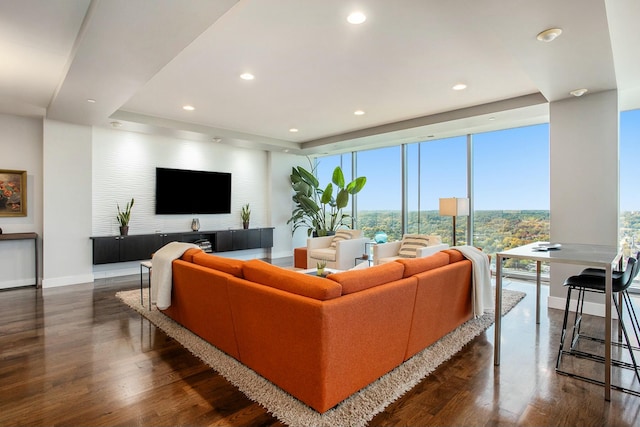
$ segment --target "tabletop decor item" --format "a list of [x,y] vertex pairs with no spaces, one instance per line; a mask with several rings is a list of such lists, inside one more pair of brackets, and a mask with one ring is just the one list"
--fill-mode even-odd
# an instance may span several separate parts
[[191,227],[192,231],[196,232],[197,231],[198,231],[200,227],[200,223],[198,218],[193,218],[192,220]]
[[126,204],[124,210],[120,210],[119,204],[117,204],[117,208],[118,212],[117,216],[117,220],[120,226],[120,235],[123,236],[129,235],[128,234],[129,227],[128,224],[130,220],[131,210],[134,204],[134,200],[132,197],[131,201]]
[[248,229],[249,227],[250,217],[251,213],[250,206],[248,203],[246,205],[242,206],[241,214],[241,218],[243,223],[243,229]]

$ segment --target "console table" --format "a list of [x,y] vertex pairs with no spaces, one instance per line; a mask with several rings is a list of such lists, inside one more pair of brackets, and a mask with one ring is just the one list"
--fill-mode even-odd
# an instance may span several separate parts
[[145,260],[150,259],[152,254],[167,243],[175,241],[192,243],[202,239],[208,240],[214,252],[223,252],[239,250],[264,248],[268,249],[273,247],[273,227],[267,228],[237,229],[189,232],[158,233],[122,236],[107,236],[91,237],[93,244],[93,265],[102,264]]
[[27,240],[34,240],[34,250],[35,260],[34,267],[35,277],[35,281],[34,285],[37,286],[38,282],[38,255],[37,244],[38,234],[34,232],[29,232],[25,233],[16,233],[0,234],[0,242],[6,241]]

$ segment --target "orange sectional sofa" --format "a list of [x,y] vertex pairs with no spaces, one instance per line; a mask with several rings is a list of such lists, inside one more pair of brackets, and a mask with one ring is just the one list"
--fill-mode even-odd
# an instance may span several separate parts
[[455,250],[446,250],[425,258],[405,259],[365,269],[336,273],[323,278],[277,267],[259,260],[241,261],[207,254],[197,249],[189,249],[180,259],[173,261],[172,303],[165,314],[319,412],[323,413],[427,347],[460,325],[472,318],[471,263]]

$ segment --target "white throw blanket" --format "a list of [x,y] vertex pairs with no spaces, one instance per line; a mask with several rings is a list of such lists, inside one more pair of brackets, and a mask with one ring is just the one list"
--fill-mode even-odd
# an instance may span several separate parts
[[472,246],[457,246],[452,248],[459,251],[468,259],[472,262],[472,296],[474,317],[478,317],[482,315],[486,309],[494,308],[494,304],[491,286],[491,276],[488,256],[483,252]]
[[152,261],[151,287],[152,295],[152,301],[155,301],[158,309],[167,309],[171,304],[172,278],[172,264],[173,260],[180,258],[187,249],[199,247],[195,244],[178,242],[170,242],[154,253]]

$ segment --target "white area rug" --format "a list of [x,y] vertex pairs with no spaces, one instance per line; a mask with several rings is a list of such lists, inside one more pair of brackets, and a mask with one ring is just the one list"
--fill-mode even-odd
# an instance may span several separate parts
[[[137,311],[203,361],[234,385],[251,400],[259,404],[275,417],[284,423],[295,426],[363,426],[386,407],[411,389],[440,365],[462,349],[462,347],[494,323],[494,313],[486,313],[478,319],[472,319],[401,365],[323,414],[320,414],[239,362],[208,343],[155,309],[150,311],[140,304],[140,290],[117,292],[117,297]],[[503,294],[503,315],[513,308],[526,294],[504,289]]]

